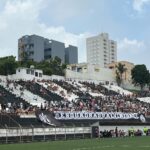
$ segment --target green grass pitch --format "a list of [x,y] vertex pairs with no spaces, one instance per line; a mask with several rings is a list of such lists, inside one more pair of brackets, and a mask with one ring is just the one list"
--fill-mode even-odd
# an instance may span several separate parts
[[33,143],[17,144],[12,144],[0,145],[0,150],[150,150],[150,137],[127,137],[125,138],[118,138],[100,139],[87,139],[77,140],[59,141],[41,142],[37,143]]

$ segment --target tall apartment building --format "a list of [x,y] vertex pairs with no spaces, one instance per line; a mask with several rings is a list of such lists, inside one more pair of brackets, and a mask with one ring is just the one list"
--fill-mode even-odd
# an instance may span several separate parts
[[87,58],[87,63],[92,64],[97,64],[101,66],[102,67],[107,67],[107,64],[109,64],[113,62],[116,62],[117,60],[117,45],[116,41],[112,40],[109,39],[109,37],[108,33],[102,33],[96,36],[90,37],[86,39]]
[[[67,63],[71,64],[74,63],[78,63],[78,51],[77,47],[74,47],[74,49],[70,48],[70,46],[65,48],[65,44],[61,42],[53,40],[50,40],[46,38],[36,35],[28,35],[21,37],[18,41],[18,60],[21,61],[26,60],[30,60],[38,62],[45,60],[47,60],[56,56],[57,56],[61,59],[62,63]],[[69,54],[66,60],[65,58],[66,54],[66,50],[70,55]],[[68,61],[69,59],[69,63]]]

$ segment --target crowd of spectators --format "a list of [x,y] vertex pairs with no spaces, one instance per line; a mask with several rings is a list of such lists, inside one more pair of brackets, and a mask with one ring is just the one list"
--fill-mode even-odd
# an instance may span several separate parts
[[145,90],[147,91],[142,91],[138,92],[136,96],[139,97],[150,97],[150,90]]
[[[2,97],[7,97],[4,95],[8,95],[12,94],[11,100],[0,101],[0,111],[12,110],[14,110],[10,112],[18,112],[18,110],[23,111],[23,112],[30,111],[32,112],[38,109],[53,111],[84,111],[105,112],[128,112],[141,113],[145,115],[150,115],[150,104],[142,102],[137,100],[137,95],[125,95],[123,94],[121,95],[113,91],[111,91],[103,87],[103,84],[99,84],[97,85],[93,83],[84,82],[80,82],[80,84],[84,87],[88,87],[88,90],[95,92],[101,93],[105,96],[95,96],[95,97],[89,94],[88,91],[86,92],[81,91],[79,85],[74,81],[72,81],[72,83],[65,81],[60,81],[56,80],[52,81],[48,81],[49,85],[55,83],[55,84],[60,86],[66,90],[70,93],[71,92],[78,94],[78,98],[71,101],[68,100],[63,98],[62,94],[61,92],[61,96],[54,94],[54,91],[57,90],[57,86],[54,87],[48,86],[48,89],[46,89],[40,85],[35,81],[11,81],[7,80],[7,85],[8,91],[3,87],[1,87],[0,94],[0,99],[2,99]],[[17,97],[11,93],[13,93],[13,88],[17,88],[18,84],[21,85],[20,90],[20,95],[23,94],[24,90],[25,89],[29,90],[35,94],[36,94],[44,98],[45,98],[45,102],[41,104],[40,108],[34,107],[29,104],[20,98],[20,102],[16,101]],[[9,84],[13,84],[13,87],[10,88]],[[43,82],[47,82],[45,81],[40,81]]]
[[[145,103],[137,100],[137,96],[135,95],[121,95],[115,92],[111,91],[109,91],[101,85],[96,86],[94,83],[85,83],[84,81],[83,85],[85,85],[91,88],[94,92],[97,90],[102,89],[98,92],[103,91],[103,94],[107,96],[101,97],[102,96],[95,97],[87,95],[87,93],[83,93],[83,95],[77,99],[75,99],[71,101],[51,101],[49,104],[47,108],[45,106],[44,109],[49,109],[51,111],[61,111],[59,110],[68,111],[89,111],[108,112],[128,112],[141,113],[146,115],[150,115],[149,108],[150,108],[150,104]],[[66,85],[66,81],[57,81],[57,85],[58,84],[62,86]],[[69,87],[73,86],[74,89],[74,87],[73,85],[69,86]],[[73,81],[72,84],[75,84]],[[83,83],[81,82],[80,82],[81,84]],[[94,88],[94,89],[92,88],[93,86]]]
[[[27,114],[35,112],[36,107],[30,105],[28,102],[21,98],[21,96],[23,93],[24,89],[23,87],[19,87],[17,83],[14,81],[10,80],[6,80],[5,85],[6,83],[6,87],[2,87],[4,86],[0,85],[0,112],[5,113],[11,113],[20,114],[24,113]],[[15,88],[19,88],[20,93],[19,95],[15,95],[13,92]],[[1,83],[4,81],[0,80],[0,84]],[[9,86],[12,85],[14,86]]]
[[105,131],[100,131],[99,135],[100,134],[99,136],[102,138],[115,137],[125,137],[126,135],[125,131],[123,130],[119,130],[116,134],[115,130],[103,130]]
[[115,138],[119,137],[123,137],[130,136],[128,137],[140,136],[144,135],[149,136],[150,134],[150,129],[149,129],[145,127],[141,130],[142,129],[135,129],[132,127],[131,126],[128,130],[124,131],[123,129],[118,129],[118,127],[114,128],[116,129],[107,130],[103,130],[99,131],[98,127],[96,127],[94,132],[95,137],[105,138],[109,138],[112,137],[110,138],[117,137]]

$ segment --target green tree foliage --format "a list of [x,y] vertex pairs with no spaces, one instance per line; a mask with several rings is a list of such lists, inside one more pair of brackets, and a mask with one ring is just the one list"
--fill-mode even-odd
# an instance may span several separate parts
[[119,87],[121,84],[121,80],[119,72],[116,70],[116,81]]
[[142,65],[137,65],[133,68],[131,72],[132,78],[134,84],[140,86],[141,87],[141,91],[142,90],[144,86],[149,84],[150,82],[150,74],[145,65],[144,64]]
[[119,86],[121,85],[123,78],[122,79],[123,74],[126,70],[125,65],[120,63],[119,62],[117,66],[116,64],[116,81]]
[[18,61],[17,63],[19,68],[20,67],[25,67],[30,68],[31,65],[36,66],[37,66],[37,62],[36,62],[29,60],[27,61]]
[[35,68],[43,70],[43,73],[46,75],[50,75],[54,74],[55,75],[59,75],[63,76],[64,74],[64,70],[66,69],[66,65],[61,63],[61,59],[60,58],[56,56],[54,59],[52,58],[49,60],[43,61],[39,63],[38,62],[36,66],[35,67]]
[[18,67],[23,67],[30,68],[31,64],[32,65],[37,69],[41,69],[45,75],[53,75],[51,74],[60,75],[64,75],[64,71],[66,68],[66,64],[62,64],[61,61],[62,60],[58,57],[54,57],[56,58],[45,61],[40,62],[28,61],[16,61],[14,56],[7,56],[9,57],[4,57],[0,58],[0,75],[2,75],[15,74],[17,66]]
[[17,62],[15,61],[15,57],[13,56],[7,56],[9,57],[4,57],[0,58],[0,74],[2,75],[15,74],[17,66],[18,66]]

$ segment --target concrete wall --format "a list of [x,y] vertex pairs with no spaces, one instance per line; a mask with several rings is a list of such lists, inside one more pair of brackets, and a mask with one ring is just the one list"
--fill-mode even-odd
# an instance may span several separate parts
[[9,130],[7,129],[0,129],[0,137],[4,137],[8,136],[6,137],[12,136],[10,137],[21,136],[19,135],[23,136],[27,136],[26,135],[30,136],[35,135],[58,135],[63,134],[61,135],[70,134],[78,134],[87,133],[91,133],[91,127],[77,127],[73,128],[73,127],[68,128],[70,127],[65,128],[61,127],[63,128],[50,128],[46,127],[48,128],[20,128],[22,129],[18,128],[14,129],[13,128],[9,128]]
[[[46,127],[48,128],[20,128],[22,129],[18,128],[9,128],[9,130],[7,129],[0,129],[0,137],[7,137],[5,136],[10,137],[8,136],[13,137],[18,136],[22,135],[21,136],[44,135],[59,135],[63,134],[61,135],[70,134],[81,134],[85,133],[84,134],[88,133],[91,134],[91,127],[71,127],[63,128],[65,127],[57,128],[50,128]],[[142,131],[143,131],[144,127],[148,127],[146,128],[150,129],[150,126],[127,126],[128,125],[124,126],[117,126],[119,132],[119,130],[123,130],[127,133],[125,134],[128,135],[128,129],[131,129],[129,128],[133,127],[134,130],[138,130],[138,129]],[[115,130],[116,126],[99,126],[99,130],[101,131],[108,130]]]
[[63,76],[53,75],[51,76],[43,75],[43,79],[46,80],[51,80],[55,79],[59,81],[60,80],[65,80],[65,77]]
[[115,82],[115,76],[113,74],[111,69],[103,68],[102,68],[93,67],[93,65],[89,65],[88,64],[87,69],[83,70],[82,72],[74,71],[67,69],[66,72],[66,79],[73,78],[73,79],[88,80],[106,81]]

